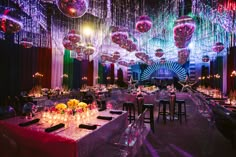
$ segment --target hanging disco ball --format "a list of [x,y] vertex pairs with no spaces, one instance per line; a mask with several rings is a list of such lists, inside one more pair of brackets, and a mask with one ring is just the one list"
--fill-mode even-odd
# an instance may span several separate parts
[[106,61],[110,56],[107,54],[102,54],[101,56],[101,60],[104,61]]
[[14,33],[18,32],[23,28],[23,24],[20,19],[19,14],[15,11],[10,10],[12,9],[6,9],[0,13],[0,31],[2,31],[6,33]]
[[187,16],[182,16],[176,20],[175,23],[174,30],[174,34],[175,46],[179,48],[184,48],[188,46],[191,41],[192,36],[194,32],[195,28],[196,27],[195,22],[191,17]]
[[85,60],[84,59],[85,57],[83,53],[79,53],[79,55],[77,52],[77,57],[75,58],[79,61]]
[[215,42],[215,46],[214,44],[212,48],[213,51],[218,53],[222,51],[224,48],[224,44],[220,42],[217,42],[216,44]]
[[95,48],[92,44],[88,44],[85,49],[84,52],[85,55],[91,55],[95,52]]
[[31,48],[33,46],[33,42],[30,40],[26,38],[25,38],[21,40],[19,44],[23,46],[25,48]]
[[57,6],[62,13],[68,17],[73,18],[77,18],[81,17],[87,12],[89,4],[88,0],[57,0],[57,3],[56,1]]
[[120,58],[120,53],[116,51],[117,52],[114,52],[112,56],[114,60],[115,59],[116,60]]
[[164,51],[161,49],[156,49],[155,54],[155,56],[160,58],[161,57],[164,55]]
[[166,59],[165,58],[161,58],[160,60],[160,64],[164,64],[166,61]]
[[135,61],[134,60],[130,60],[129,64],[130,62],[130,65],[134,65],[135,63]]
[[145,57],[146,55],[146,53],[144,52],[136,52],[135,55],[137,58],[141,59]]
[[75,51],[78,53],[82,53],[85,48],[85,44],[81,42],[79,42],[75,44]]
[[146,16],[148,15],[143,15],[142,17],[141,15],[136,23],[136,30],[137,30],[142,33],[147,32],[151,29],[152,25],[152,21],[151,21],[150,17]]
[[70,50],[74,50],[75,48],[75,44],[71,42],[68,38],[69,37],[64,37],[63,42],[63,47],[64,45],[65,49]]
[[204,62],[208,62],[210,59],[208,55],[204,55],[202,58],[203,63]]
[[178,52],[178,63],[184,65],[182,64],[186,63],[187,59],[188,60],[190,52],[190,49],[183,49],[179,51]]
[[147,63],[149,65],[153,65],[154,63],[154,61],[152,60],[148,60]]
[[126,42],[126,41],[128,38],[128,33],[127,32],[123,32],[117,31],[119,32],[113,32],[111,36],[112,42],[113,42],[120,45],[121,44],[125,42]]
[[78,34],[77,34],[75,30],[71,30],[67,35],[68,39],[69,40],[74,43],[80,42],[81,40],[81,36]]

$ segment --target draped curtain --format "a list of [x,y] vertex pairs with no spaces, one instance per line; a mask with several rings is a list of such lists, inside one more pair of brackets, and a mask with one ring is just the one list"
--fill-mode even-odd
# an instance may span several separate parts
[[[83,84],[85,84],[91,86],[93,85],[93,70],[94,72],[93,65],[93,61],[89,62],[88,60],[79,61],[76,59],[70,57],[70,52],[69,50],[65,50],[64,56],[64,60],[63,73],[68,75],[68,78],[64,78],[63,81],[63,85],[65,85],[70,89],[76,89],[81,88]],[[87,80],[83,79],[85,80],[81,79],[84,78],[87,77]]]
[[236,81],[235,77],[231,77],[230,74],[231,76],[232,71],[236,70],[236,54],[235,56],[236,51],[236,47],[232,47],[230,48],[230,52],[227,56],[227,92],[228,94],[231,90],[235,90],[236,88],[236,86],[235,81]]
[[[33,48],[26,49],[19,45],[15,44],[11,41],[5,40],[0,40],[0,46],[2,50],[0,54],[0,60],[1,64],[0,68],[1,74],[0,79],[1,87],[0,85],[1,91],[2,96],[12,95],[10,96],[18,95],[22,91],[29,91],[32,87],[38,83],[44,88],[51,88],[51,68],[52,60],[51,49],[47,48],[31,47]],[[32,76],[37,72],[43,74],[43,76],[40,81],[41,82],[37,82]]]

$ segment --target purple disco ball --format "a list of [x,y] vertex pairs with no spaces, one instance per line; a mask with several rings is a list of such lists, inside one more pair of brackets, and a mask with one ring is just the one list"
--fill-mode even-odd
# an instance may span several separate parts
[[148,60],[147,63],[149,65],[153,65],[154,63],[154,61],[152,60]]
[[152,21],[151,21],[150,17],[146,16],[148,15],[143,15],[142,17],[141,15],[136,23],[136,30],[142,33],[147,32],[151,29],[152,25]]
[[202,58],[203,63],[204,62],[208,62],[210,59],[208,55],[204,55]]
[[136,52],[135,55],[137,58],[141,59],[145,57],[146,56],[145,52]]
[[16,11],[12,11],[11,9],[7,9],[3,11],[0,14],[0,31],[2,31],[6,33],[15,33],[19,32],[22,28],[23,27],[23,23],[21,21],[19,15]]
[[78,53],[82,53],[85,48],[85,44],[81,42],[79,42],[75,44],[75,51]]
[[135,63],[135,61],[134,60],[130,60],[130,65],[134,65]]
[[165,58],[161,58],[160,60],[160,64],[162,64],[166,63],[166,59]]
[[68,17],[73,18],[77,18],[81,17],[87,12],[89,4],[88,0],[57,0],[57,6],[62,13]]
[[116,51],[116,52],[113,53],[112,58],[116,60],[120,58],[120,53]]
[[76,45],[69,40],[68,37],[64,37],[63,42],[63,47],[64,45],[65,49],[70,50],[74,50],[76,46]]
[[113,42],[120,45],[120,44],[125,43],[128,38],[128,33],[126,32],[113,32],[111,36],[112,42]]
[[101,56],[101,60],[104,61],[106,61],[110,56],[107,54],[102,54]]
[[33,46],[33,42],[29,39],[27,38],[22,39],[19,43],[21,45],[25,48],[31,48]]
[[214,44],[212,48],[213,51],[218,53],[222,51],[224,48],[224,44],[220,42],[218,42]]
[[182,16],[175,21],[174,32],[174,38],[176,47],[180,48],[184,48],[188,46],[191,41],[192,36],[194,32],[196,26],[194,21],[191,17],[187,16]]
[[137,45],[133,43],[129,45],[126,49],[127,51],[132,52],[136,50],[137,50]]
[[183,49],[179,51],[178,52],[178,62],[181,64],[187,63],[185,62],[188,60],[190,52],[190,49]]
[[129,65],[130,64],[125,61],[119,61],[118,64],[120,64],[120,65],[128,67]]
[[82,37],[77,33],[76,32],[75,30],[71,30],[67,35],[68,39],[72,42],[75,43],[80,42]]
[[85,49],[84,52],[85,55],[91,55],[95,52],[95,48],[92,44],[88,44]]
[[161,57],[164,55],[164,51],[161,49],[156,49],[155,54],[155,56],[160,58]]
[[85,60],[84,59],[85,57],[83,53],[79,53],[79,55],[77,52],[77,58],[75,58],[79,61]]

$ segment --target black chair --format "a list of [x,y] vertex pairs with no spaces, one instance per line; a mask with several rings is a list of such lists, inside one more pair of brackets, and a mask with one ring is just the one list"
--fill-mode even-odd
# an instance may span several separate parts
[[181,124],[182,122],[182,116],[186,117],[185,118],[185,122],[187,119],[186,105],[185,100],[176,100],[175,103],[175,107],[177,103],[177,112],[175,110],[176,108],[174,107],[174,115],[177,115],[178,119],[180,122]]
[[[166,99],[162,99],[164,100],[160,100],[158,107],[158,116],[157,120],[159,120],[159,118],[162,114],[163,118],[165,124],[166,123],[167,115],[171,115],[170,114],[168,111],[167,113],[167,105],[170,112],[170,101]],[[161,107],[162,105],[162,109],[161,111]]]
[[144,112],[145,109],[148,109],[150,114],[148,118],[144,117],[144,123],[149,123],[151,128],[154,133],[155,131],[154,127],[155,129],[154,124],[154,105],[152,104],[144,104],[142,108]]
[[130,102],[126,102],[124,103],[123,104],[123,110],[127,111],[128,113],[128,119],[131,124],[132,120],[135,120],[135,108],[134,103]]

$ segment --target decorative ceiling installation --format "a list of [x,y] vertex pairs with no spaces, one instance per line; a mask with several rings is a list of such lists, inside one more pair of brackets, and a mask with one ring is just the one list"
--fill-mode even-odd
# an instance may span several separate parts
[[[77,18],[70,18],[61,13],[57,6],[58,0],[8,0],[15,4],[23,12],[22,19],[24,27],[23,30],[16,34],[15,39],[18,43],[23,39],[28,37],[32,38],[34,44],[50,47],[52,42],[53,47],[58,51],[58,54],[62,55],[64,50],[63,44],[63,39],[68,32],[72,29],[76,30],[82,37],[82,41],[76,44],[74,49],[78,54],[85,49],[82,45],[92,44],[95,51],[88,51],[90,55],[89,60],[99,57],[104,54],[108,56],[106,62],[112,62],[117,63],[121,61],[128,63],[138,62],[150,64],[162,61],[161,57],[167,61],[180,62],[183,64],[188,59],[185,59],[188,55],[180,55],[181,48],[188,48],[190,51],[189,58],[195,60],[196,63],[202,63],[202,55],[208,55],[211,60],[219,56],[225,55],[229,46],[235,45],[234,36],[230,33],[235,32],[235,14],[234,3],[230,0],[226,1],[230,3],[221,3],[217,4],[216,2],[224,2],[220,0],[192,0],[192,14],[185,15],[193,19],[190,21],[195,23],[194,33],[188,33],[183,42],[184,46],[176,46],[176,41],[179,41],[180,35],[174,35],[175,21],[179,19],[183,14],[182,0],[164,0],[160,1],[148,0],[88,0],[76,0],[75,3],[84,2],[88,2],[86,13]],[[110,34],[114,33],[113,28],[120,28],[124,29],[123,33],[127,36],[126,42],[114,43]],[[83,35],[83,29],[84,25],[89,25],[95,31],[89,36]],[[222,43],[224,49],[216,54],[212,48],[217,43]],[[146,53],[144,58],[138,58],[134,55],[138,52]],[[164,53],[157,54],[157,49],[162,49]],[[119,57],[113,57],[114,52],[119,52]],[[28,35],[32,29],[31,35]],[[177,57],[182,56],[182,58]]]
[[178,77],[180,81],[184,81],[185,80],[187,76],[186,74],[186,70],[177,63],[175,62],[166,61],[165,63],[155,63],[155,64],[150,66],[146,69],[144,71],[142,75],[141,74],[141,79],[142,81],[147,80],[148,80],[152,73],[156,71],[156,70],[161,68],[168,69],[174,72]]

